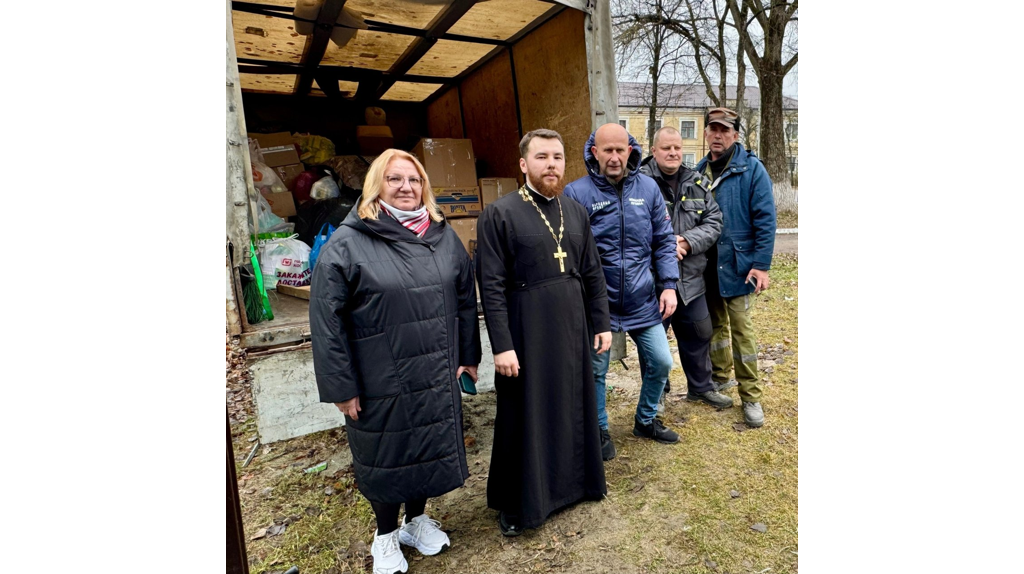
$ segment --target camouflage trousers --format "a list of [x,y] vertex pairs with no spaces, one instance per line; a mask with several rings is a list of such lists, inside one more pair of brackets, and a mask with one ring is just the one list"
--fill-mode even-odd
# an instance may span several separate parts
[[759,381],[757,365],[757,346],[752,319],[752,309],[755,299],[755,295],[745,295],[728,298],[721,297],[716,290],[707,289],[706,297],[711,319],[713,331],[710,343],[710,357],[712,364],[712,380],[717,387],[729,381],[730,371],[734,371],[740,397],[743,402],[760,402],[763,388]]

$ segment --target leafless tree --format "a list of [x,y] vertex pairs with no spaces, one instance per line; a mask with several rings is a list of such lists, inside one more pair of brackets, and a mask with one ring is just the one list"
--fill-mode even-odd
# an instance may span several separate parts
[[[795,43],[798,1],[776,0],[727,0],[728,5],[747,56],[757,76],[760,89],[760,138],[762,159],[773,183],[777,211],[796,211],[796,196],[791,184],[784,131],[782,86],[785,76],[797,64],[798,56]],[[787,29],[791,25],[794,34],[787,39]],[[741,6],[750,12],[749,17],[742,14]],[[783,62],[783,51],[789,59]]]
[[619,63],[619,78],[634,79],[644,86],[642,97],[648,114],[647,129],[647,149],[653,148],[653,138],[656,122],[665,107],[665,101],[672,99],[672,87],[683,77],[687,77],[693,55],[688,46],[666,23],[677,19],[687,0],[615,0],[612,10],[616,56]]
[[[753,68],[760,86],[760,111],[756,122],[743,122],[744,136],[749,145],[755,132],[759,137],[758,151],[773,182],[776,205],[780,211],[796,210],[795,195],[790,185],[787,144],[783,130],[783,106],[782,87],[785,76],[797,63],[797,0],[619,0],[613,12],[613,21],[620,30],[630,32],[617,36],[622,50],[618,55],[621,63],[636,55],[638,30],[657,30],[663,46],[675,35],[689,46],[693,66],[704,85],[710,102],[715,106],[731,106],[743,117],[751,117],[746,111],[745,96],[747,60]],[[735,57],[737,87],[735,99],[727,99],[726,82],[730,74],[728,64],[730,57]],[[653,124],[658,94],[653,92],[650,120]],[[651,73],[652,85],[658,86],[662,76]],[[649,42],[642,48],[649,54],[653,43]]]

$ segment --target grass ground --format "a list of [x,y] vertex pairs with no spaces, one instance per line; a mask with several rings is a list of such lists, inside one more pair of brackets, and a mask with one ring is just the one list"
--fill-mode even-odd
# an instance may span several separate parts
[[777,228],[782,229],[798,228],[798,214],[795,212],[777,212]]
[[[678,364],[671,374],[672,392],[662,419],[682,435],[679,445],[661,445],[631,436],[632,418],[640,385],[635,348],[630,344],[624,366],[614,363],[608,375],[611,431],[619,456],[605,464],[609,493],[604,501],[582,503],[556,513],[541,527],[516,538],[502,538],[496,526],[496,512],[486,508],[486,487],[496,395],[487,393],[463,399],[470,477],[465,486],[428,503],[428,514],[441,521],[454,546],[433,558],[403,547],[412,573],[521,572],[708,573],[797,573],[797,488],[798,432],[797,385],[797,256],[777,255],[770,275],[773,287],[757,298],[754,317],[760,349],[766,423],[761,429],[746,429],[735,390],[729,391],[737,405],[725,411],[684,401],[685,378]],[[251,418],[232,427],[251,573],[282,572],[296,565],[302,574],[370,572],[369,546],[375,525],[369,505],[354,486],[344,428],[259,447],[257,455],[245,469],[241,464],[254,445],[255,421]],[[304,470],[326,460],[329,466],[316,474]]]

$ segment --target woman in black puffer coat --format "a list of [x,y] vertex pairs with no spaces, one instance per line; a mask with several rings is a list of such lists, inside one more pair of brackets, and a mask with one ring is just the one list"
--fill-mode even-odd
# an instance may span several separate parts
[[[423,554],[435,554],[451,543],[439,524],[424,514],[426,499],[444,494],[462,485],[469,476],[462,431],[461,391],[457,378],[465,371],[475,380],[481,351],[472,265],[463,244],[439,213],[425,171],[416,158],[401,150],[387,150],[371,164],[358,208],[352,210],[321,251],[312,278],[310,312],[314,365],[321,402],[334,402],[344,414],[358,489],[373,505],[378,527],[371,550],[375,572],[405,572],[408,567],[398,543],[416,547]],[[399,507],[405,502],[405,517],[398,528]]]

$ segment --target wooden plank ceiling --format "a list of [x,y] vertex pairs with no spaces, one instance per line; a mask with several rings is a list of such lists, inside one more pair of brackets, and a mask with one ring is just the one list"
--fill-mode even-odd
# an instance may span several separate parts
[[[294,12],[295,0],[234,0],[232,14],[233,26],[243,91],[301,96],[310,95],[366,100],[421,102],[442,91],[442,87],[455,84],[505,47],[510,46],[527,32],[561,11],[565,7],[547,0],[323,0],[318,21],[312,24],[314,32],[307,36],[297,33]],[[369,29],[359,29],[343,48],[330,41],[333,16],[343,10],[360,15]]]

